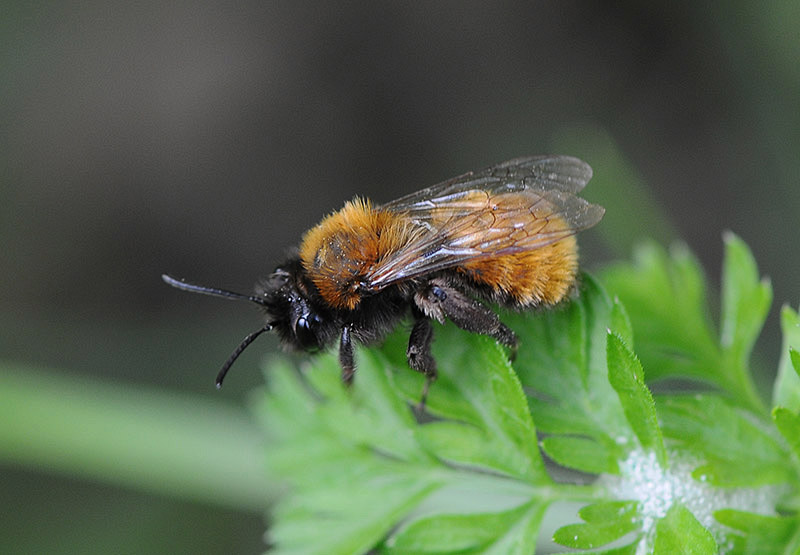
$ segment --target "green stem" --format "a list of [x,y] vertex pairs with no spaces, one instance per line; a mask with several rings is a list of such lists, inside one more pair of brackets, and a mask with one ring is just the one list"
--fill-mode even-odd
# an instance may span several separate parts
[[593,485],[560,484],[556,484],[547,488],[551,492],[546,496],[555,501],[589,502],[609,499],[609,493],[603,488]]
[[52,472],[102,481],[117,485],[247,510],[263,511],[271,497],[262,464],[261,434],[242,409],[201,398],[121,385],[109,385],[60,374],[5,364],[0,367],[0,462],[37,468]]

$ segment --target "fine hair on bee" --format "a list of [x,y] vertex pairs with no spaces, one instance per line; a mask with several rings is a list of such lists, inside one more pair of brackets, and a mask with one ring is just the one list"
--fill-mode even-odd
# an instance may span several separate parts
[[577,196],[593,175],[587,163],[569,156],[534,156],[514,159],[479,171],[467,173],[376,207],[368,200],[355,198],[304,234],[297,252],[257,284],[254,294],[249,295],[195,284],[163,275],[164,282],[184,291],[255,303],[265,315],[265,325],[246,337],[226,361],[215,380],[219,389],[233,362],[262,333],[275,330],[284,344],[301,351],[318,351],[338,343],[342,380],[349,385],[355,373],[354,343],[369,344],[381,341],[401,320],[410,317],[413,321],[406,354],[409,366],[426,377],[421,404],[425,402],[430,383],[437,378],[437,365],[431,353],[434,321],[450,321],[466,331],[487,335],[515,350],[518,338],[486,303],[521,309],[552,306],[563,300],[575,284],[578,268],[576,233],[600,222],[605,210]]

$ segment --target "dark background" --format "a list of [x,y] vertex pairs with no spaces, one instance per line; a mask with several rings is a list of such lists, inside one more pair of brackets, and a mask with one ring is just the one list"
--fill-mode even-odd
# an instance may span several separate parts
[[[0,357],[71,376],[224,398],[235,404],[264,379],[254,366],[276,343],[267,339],[244,354],[221,393],[212,390],[213,375],[240,338],[259,325],[256,313],[239,305],[178,293],[159,281],[162,272],[236,290],[249,290],[320,217],[358,193],[381,202],[463,172],[520,155],[555,152],[582,156],[595,167],[595,177],[584,196],[607,207],[607,217],[596,230],[580,235],[587,268],[630,256],[633,243],[649,234],[661,242],[682,239],[697,253],[713,282],[718,280],[723,230],[732,229],[752,247],[762,272],[772,277],[777,305],[797,302],[800,273],[794,231],[800,199],[800,38],[800,4],[669,2],[534,2],[326,3],[295,1],[228,4],[212,2],[5,3],[0,33]],[[111,550],[121,542],[132,552],[255,552],[262,547],[263,517],[10,465],[4,468],[0,499],[30,551]],[[759,348],[765,368],[774,368],[780,338],[775,308]]]

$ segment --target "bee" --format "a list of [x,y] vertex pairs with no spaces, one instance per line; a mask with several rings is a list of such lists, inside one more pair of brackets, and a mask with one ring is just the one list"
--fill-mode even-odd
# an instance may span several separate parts
[[431,322],[449,320],[466,331],[487,335],[515,351],[517,343],[516,333],[502,323],[489,304],[515,308],[550,307],[566,298],[575,285],[578,265],[576,233],[599,223],[605,209],[576,196],[593,175],[589,164],[568,156],[533,156],[510,160],[477,172],[470,172],[376,207],[367,199],[355,198],[305,233],[295,254],[258,283],[252,295],[199,285],[162,275],[164,282],[181,290],[254,303],[265,313],[265,325],[245,338],[221,368],[215,382],[218,389],[238,356],[261,334],[275,329],[285,346],[304,351],[320,351],[338,342],[342,381],[350,385],[355,372],[354,343],[369,344],[381,341],[399,322],[410,315],[413,321],[406,354],[409,366],[426,377],[422,403],[438,371],[431,350],[434,329]]

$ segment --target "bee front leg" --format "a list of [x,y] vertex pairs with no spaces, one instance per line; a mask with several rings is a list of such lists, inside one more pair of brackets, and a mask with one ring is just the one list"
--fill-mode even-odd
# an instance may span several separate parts
[[341,368],[341,378],[344,384],[348,386],[352,384],[355,371],[354,354],[351,336],[351,325],[347,324],[342,329],[339,352],[339,360]]
[[437,376],[436,362],[431,353],[431,344],[433,337],[433,328],[430,319],[415,310],[415,322],[410,335],[407,353],[407,358],[409,366],[413,369],[424,374],[426,378],[419,406],[420,413],[424,408],[431,383],[436,380]]

